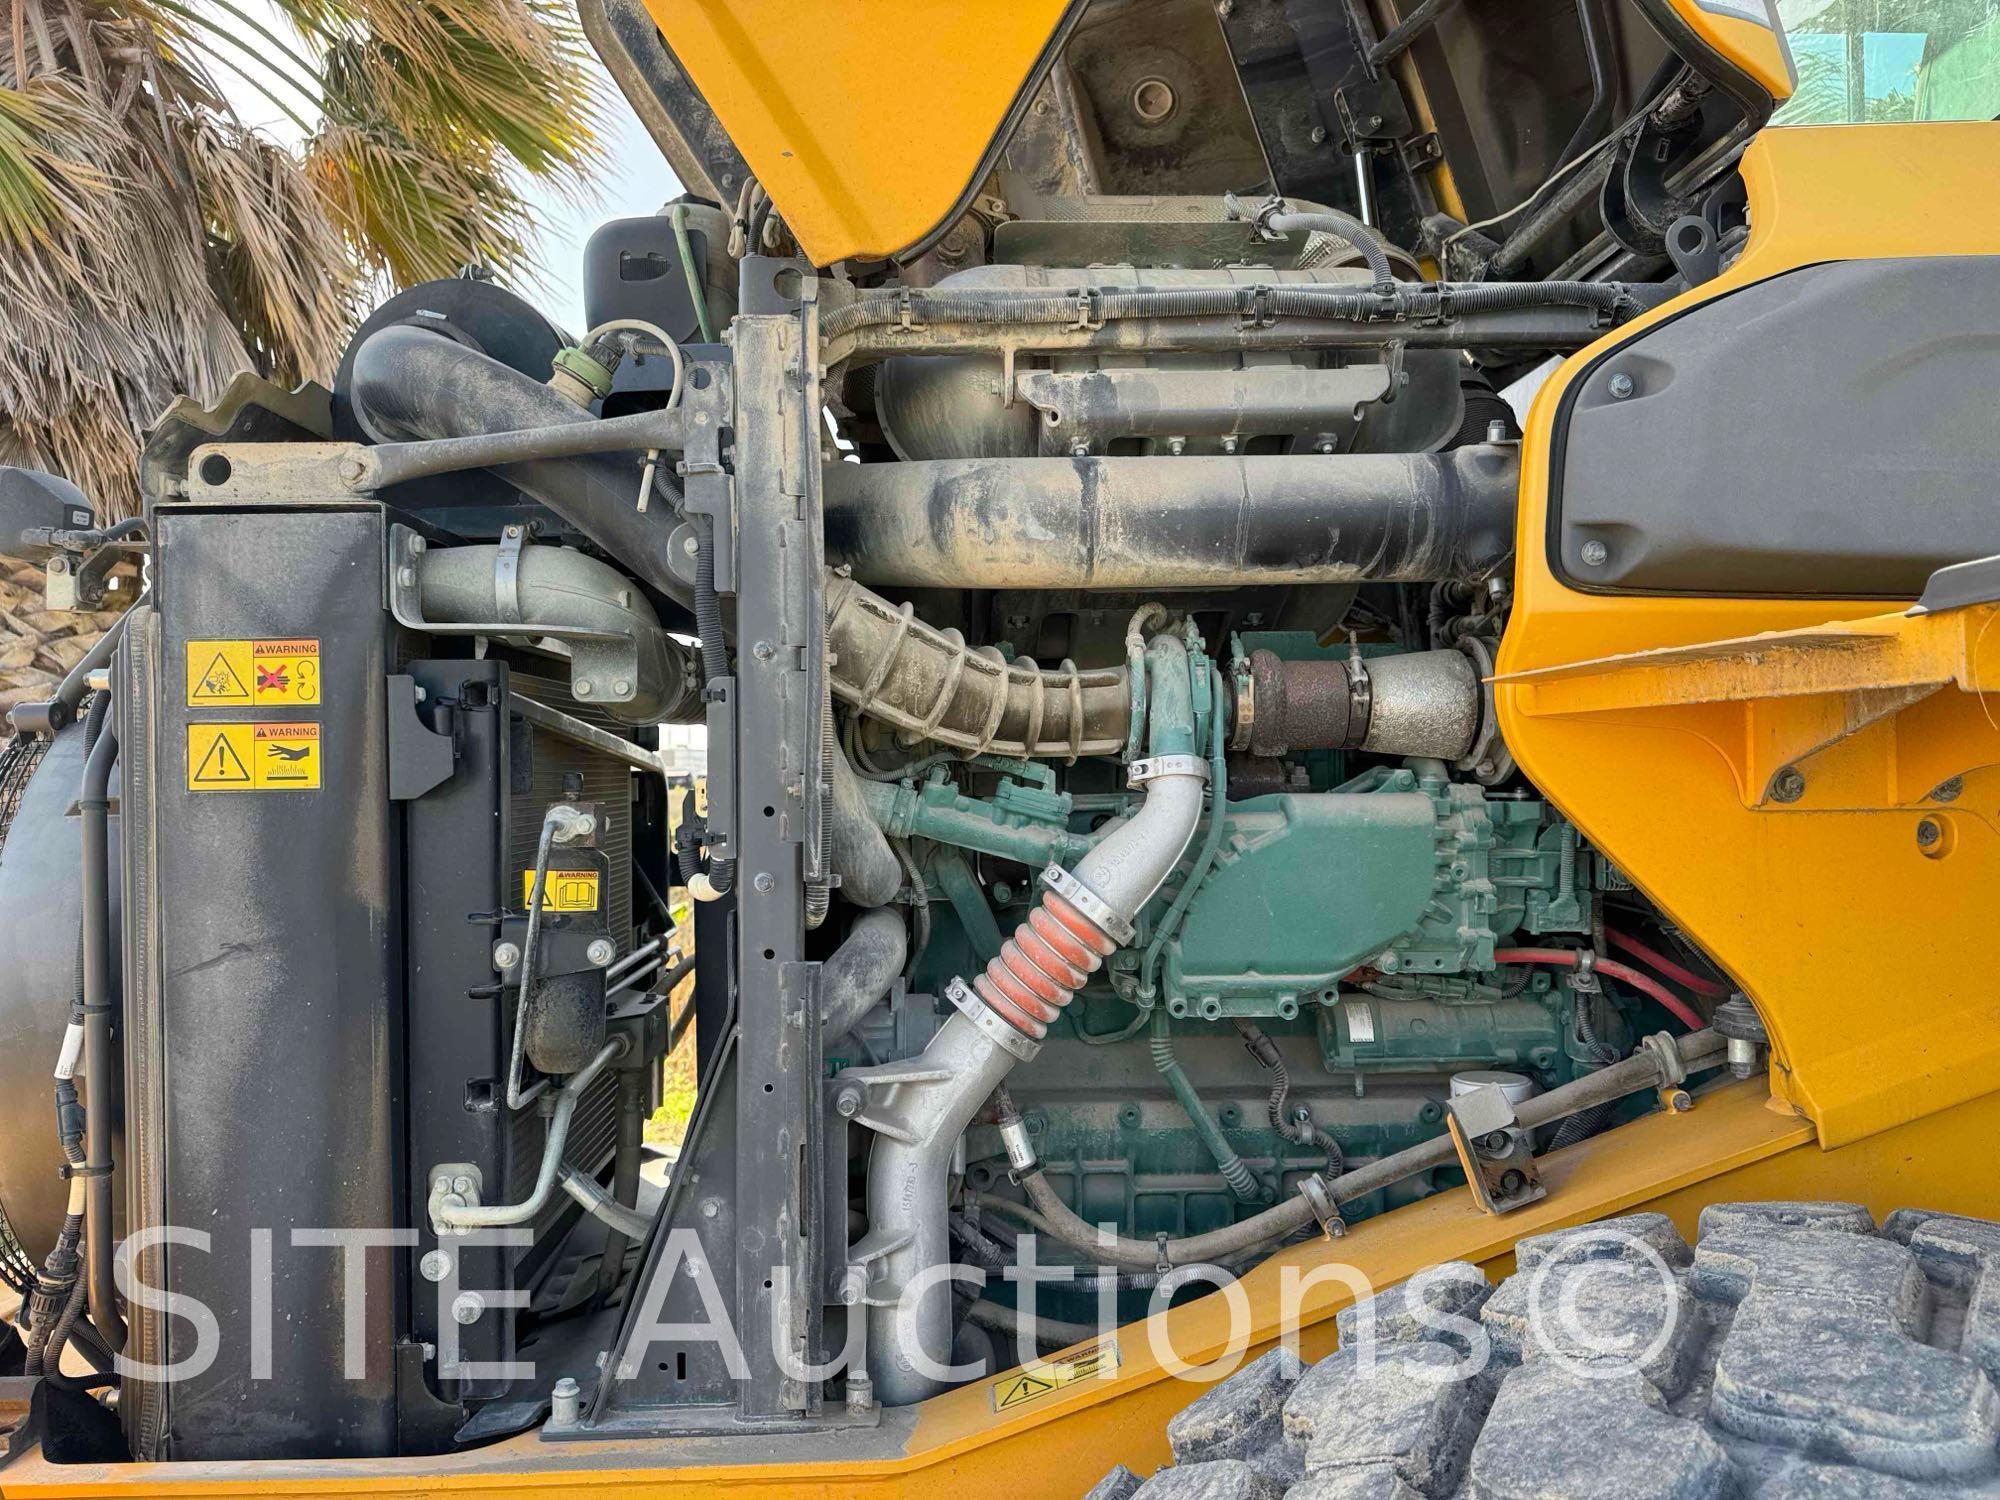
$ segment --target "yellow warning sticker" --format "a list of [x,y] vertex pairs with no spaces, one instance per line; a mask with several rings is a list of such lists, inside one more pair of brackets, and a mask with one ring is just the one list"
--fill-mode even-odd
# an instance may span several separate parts
[[257,724],[196,723],[187,726],[187,790],[199,792],[316,790],[321,786],[320,725],[311,723]]
[[1005,1411],[1055,1393],[1077,1382],[1096,1376],[1108,1376],[1121,1365],[1118,1344],[1115,1339],[1103,1339],[1091,1345],[1008,1373],[994,1381],[991,1389],[992,1407],[995,1412]]
[[192,707],[295,705],[316,705],[321,701],[320,646],[318,639],[234,640],[190,640],[185,647],[186,703]]
[[[600,875],[596,870],[550,870],[545,874],[542,910],[553,912],[594,912],[599,908]],[[533,897],[534,870],[523,871],[523,908],[527,908]]]

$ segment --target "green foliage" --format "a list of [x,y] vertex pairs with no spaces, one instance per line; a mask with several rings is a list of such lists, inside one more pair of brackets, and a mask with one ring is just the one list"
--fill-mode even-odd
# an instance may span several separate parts
[[[111,516],[136,506],[136,434],[177,394],[208,400],[244,368],[282,382],[329,377],[356,314],[384,281],[407,284],[479,263],[505,273],[531,267],[535,220],[522,188],[531,178],[579,194],[600,162],[597,131],[606,98],[572,15],[544,0],[279,0],[276,29],[228,0],[0,0],[0,171],[0,294],[10,309],[9,343],[0,347],[0,461],[49,467],[79,482]],[[284,78],[264,90],[306,137],[298,152],[244,127],[214,81],[213,65],[250,60]]]

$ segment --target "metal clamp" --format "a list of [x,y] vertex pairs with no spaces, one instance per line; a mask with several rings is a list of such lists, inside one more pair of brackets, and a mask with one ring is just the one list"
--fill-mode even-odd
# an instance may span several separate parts
[[946,988],[945,998],[970,1020],[980,1032],[1021,1061],[1032,1061],[1042,1048],[1040,1042],[1025,1035],[990,1009],[962,978],[954,978]]
[[1344,1236],[1345,1224],[1325,1180],[1315,1173],[1302,1179],[1298,1189],[1299,1195],[1307,1204],[1325,1237],[1330,1239]]
[[1651,1056],[1660,1071],[1660,1087],[1668,1089],[1675,1088],[1686,1080],[1687,1072],[1685,1062],[1674,1039],[1669,1033],[1659,1032],[1639,1038],[1638,1049]]
[[1446,1124],[1475,1202],[1483,1212],[1496,1215],[1513,1211],[1546,1196],[1546,1189],[1539,1177],[1527,1131],[1520,1128],[1512,1105],[1501,1088],[1488,1083],[1446,1102]]
[[1210,769],[1204,757],[1190,754],[1174,754],[1145,757],[1131,762],[1128,769],[1128,786],[1138,788],[1155,779],[1171,775],[1189,775],[1199,777],[1205,784],[1210,778]]
[[495,608],[496,616],[504,623],[517,625],[523,622],[520,594],[520,577],[521,555],[526,543],[527,527],[517,524],[504,526],[496,552],[494,568]]
[[1117,944],[1122,947],[1130,942],[1135,932],[1133,923],[1083,883],[1076,875],[1056,863],[1044,868],[1040,878],[1043,885],[1069,903]]

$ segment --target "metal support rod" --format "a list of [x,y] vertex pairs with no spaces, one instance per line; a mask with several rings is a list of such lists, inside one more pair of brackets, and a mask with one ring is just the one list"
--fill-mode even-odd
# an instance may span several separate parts
[[1420,4],[1378,41],[1368,48],[1367,59],[1372,66],[1379,67],[1398,57],[1431,29],[1458,0],[1423,0]]
[[112,1134],[118,1110],[115,1100],[117,1067],[111,1041],[112,1001],[110,971],[109,780],[119,751],[115,727],[107,720],[88,757],[79,804],[82,828],[82,914],[86,1100],[85,1133],[87,1285],[90,1317],[110,1349],[120,1351],[126,1342],[126,1326],[118,1310],[114,1274],[113,1183]]

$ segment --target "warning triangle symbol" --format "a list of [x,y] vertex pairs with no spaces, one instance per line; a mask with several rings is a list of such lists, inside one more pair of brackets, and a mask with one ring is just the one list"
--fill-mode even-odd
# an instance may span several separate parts
[[203,672],[196,688],[190,696],[193,702],[246,701],[251,697],[250,690],[219,650]]
[[229,784],[250,782],[251,776],[240,757],[226,737],[218,735],[192,778],[196,784]]

